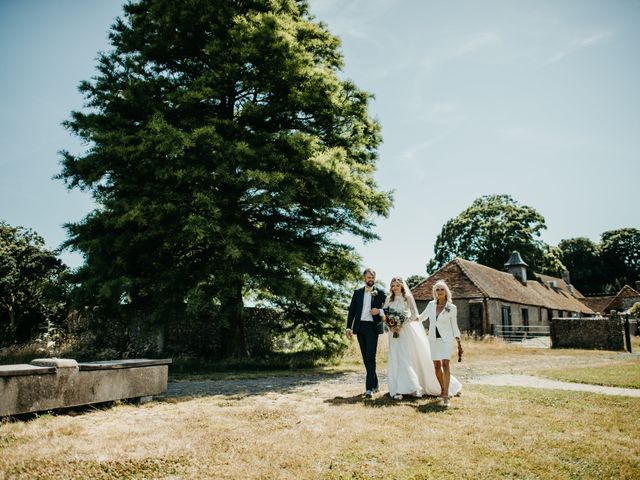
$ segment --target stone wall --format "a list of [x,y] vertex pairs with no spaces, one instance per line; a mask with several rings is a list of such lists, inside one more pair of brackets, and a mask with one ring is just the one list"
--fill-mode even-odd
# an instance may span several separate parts
[[625,345],[623,325],[623,321],[617,317],[577,318],[558,318],[554,317],[551,322],[551,336],[552,348],[569,348],[596,349],[618,351],[625,351]]

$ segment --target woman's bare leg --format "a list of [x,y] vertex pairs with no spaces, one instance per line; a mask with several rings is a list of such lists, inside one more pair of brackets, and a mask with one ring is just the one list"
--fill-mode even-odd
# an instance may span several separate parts
[[441,388],[441,391],[440,396],[446,396],[448,391],[444,389],[444,377],[442,367],[442,362],[439,360],[434,360],[433,362],[435,370],[435,373]]
[[443,375],[443,380],[441,383],[444,392],[444,396],[448,397],[449,395],[450,377],[451,379],[450,366],[450,362],[447,358],[447,360],[442,359]]

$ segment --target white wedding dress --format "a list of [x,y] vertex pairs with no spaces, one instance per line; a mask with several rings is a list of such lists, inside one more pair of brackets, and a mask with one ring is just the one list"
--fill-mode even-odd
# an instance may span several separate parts
[[[418,314],[415,302],[411,296],[406,300],[400,295],[390,302],[390,294],[383,308],[405,312],[407,319],[400,330],[398,338],[394,338],[392,332],[388,332],[388,360],[387,377],[389,393],[392,397],[398,394],[416,396],[420,397],[424,395],[440,396],[441,388],[435,373],[428,338],[421,322],[417,320]],[[452,375],[448,395],[453,396],[461,392],[462,384]]]

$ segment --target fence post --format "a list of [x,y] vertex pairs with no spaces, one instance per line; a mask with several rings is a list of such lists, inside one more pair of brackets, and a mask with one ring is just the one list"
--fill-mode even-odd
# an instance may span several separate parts
[[630,329],[629,314],[626,314],[625,317],[624,326],[624,330],[626,349],[629,353],[632,353],[632,348],[630,334]]

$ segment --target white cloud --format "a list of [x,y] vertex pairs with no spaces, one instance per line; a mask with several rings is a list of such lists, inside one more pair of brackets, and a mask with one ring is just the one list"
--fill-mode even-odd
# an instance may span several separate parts
[[563,149],[578,149],[584,146],[588,139],[582,138],[569,132],[552,132],[542,129],[518,127],[508,127],[506,128],[500,128],[496,130],[497,135],[515,140],[520,144],[532,148],[558,150]]
[[565,48],[557,52],[548,59],[544,64],[548,65],[562,60],[568,56],[584,49],[598,45],[605,41],[613,35],[611,32],[604,30],[592,34],[582,38],[579,38],[573,41]]
[[439,102],[428,107],[425,115],[425,119],[428,123],[440,126],[450,127],[454,127],[458,125],[467,118],[466,114],[462,111],[460,104],[453,102]]
[[452,42],[452,46],[438,47],[424,57],[421,62],[422,66],[429,68],[433,68],[439,64],[454,59],[461,58],[498,46],[502,45],[502,39],[498,32],[492,31],[481,32],[460,40]]
[[395,7],[399,0],[352,0],[348,1],[340,0],[316,0],[311,3],[311,11],[318,19],[326,22],[332,32],[341,36],[349,36],[364,41],[375,43],[380,43],[380,32],[372,32],[369,25],[386,14],[388,10]]
[[438,143],[455,131],[455,128],[449,128],[436,135],[433,137],[422,142],[417,143],[410,146],[402,152],[401,157],[402,160],[411,164],[419,160],[424,156],[424,152],[429,149],[434,145]]
[[451,57],[458,57],[467,55],[475,52],[481,49],[501,44],[501,38],[496,32],[490,31],[488,32],[482,32],[466,40],[460,45],[455,48],[451,53]]

